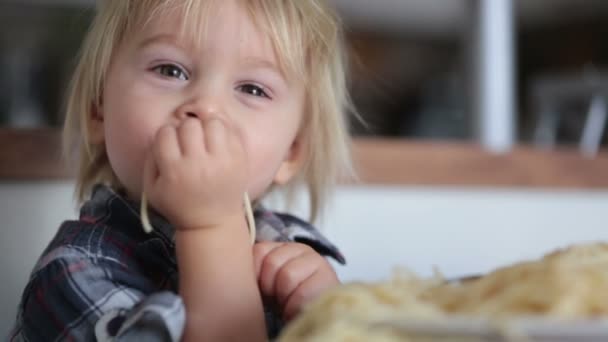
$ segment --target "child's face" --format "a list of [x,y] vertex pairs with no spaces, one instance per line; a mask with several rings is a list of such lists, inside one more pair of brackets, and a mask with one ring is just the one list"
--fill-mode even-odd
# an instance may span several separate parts
[[270,40],[258,31],[249,16],[234,0],[222,2],[207,24],[209,32],[198,47],[192,47],[176,38],[180,27],[179,18],[169,16],[153,21],[141,31],[125,40],[114,56],[105,82],[102,103],[93,119],[91,135],[93,142],[104,143],[113,170],[130,195],[136,198],[141,194],[143,166],[149,147],[157,132],[164,124],[177,125],[192,112],[204,121],[211,117],[218,116],[232,124],[244,145],[248,157],[249,173],[248,190],[252,198],[258,198],[274,182],[285,183],[298,171],[303,153],[298,135],[303,116],[304,90],[303,85],[288,81],[281,73]]

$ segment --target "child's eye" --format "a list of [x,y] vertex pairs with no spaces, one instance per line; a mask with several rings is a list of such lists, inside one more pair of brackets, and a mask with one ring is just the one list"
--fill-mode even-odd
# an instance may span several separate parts
[[175,78],[176,78],[180,80],[187,81],[189,77],[188,76],[184,70],[180,67],[176,65],[172,64],[165,64],[155,67],[153,70],[162,75],[166,77]]
[[240,86],[237,89],[245,93],[255,96],[260,97],[264,97],[270,99],[270,97],[264,89],[263,87],[253,84],[244,84]]

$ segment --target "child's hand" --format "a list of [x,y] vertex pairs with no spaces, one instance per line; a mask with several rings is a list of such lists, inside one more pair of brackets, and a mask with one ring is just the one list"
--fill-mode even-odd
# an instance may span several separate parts
[[301,311],[302,306],[314,299],[324,291],[340,283],[330,264],[319,254],[309,246],[298,243],[286,243],[262,242],[256,244],[253,249],[254,259],[259,286],[263,296],[273,297],[282,309],[283,316],[288,321]]
[[147,157],[144,173],[144,190],[152,206],[167,218],[177,229],[184,230],[217,227],[228,219],[243,219],[242,197],[246,189],[247,166],[245,153],[242,142],[231,128],[223,120],[215,119],[203,122],[198,119],[190,118],[182,121],[179,126],[164,126],[157,133]]

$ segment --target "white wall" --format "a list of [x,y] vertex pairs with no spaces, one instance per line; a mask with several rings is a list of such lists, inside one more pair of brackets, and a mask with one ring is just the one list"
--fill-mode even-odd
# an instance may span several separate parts
[[[601,239],[608,240],[605,217],[608,206],[608,192],[575,192],[481,189],[348,187],[340,189],[323,222],[328,236],[341,247],[348,260],[347,267],[336,267],[343,281],[358,280],[372,281],[387,278],[395,266],[401,265],[428,276],[436,264],[448,277],[487,271],[499,265],[538,256],[546,250],[576,242]],[[0,241],[0,273],[3,277],[0,296],[0,336],[5,336],[11,326],[20,294],[35,261],[62,220],[75,216],[72,201],[72,185],[68,183],[29,183],[25,184],[0,184],[0,217],[3,224]]]
[[437,266],[448,277],[465,275],[488,271],[498,266],[524,259],[538,257],[548,250],[573,243],[608,239],[606,212],[608,208],[608,192],[586,192],[480,189],[474,190],[438,188],[345,188],[340,191],[333,210],[326,220],[327,233],[342,249],[348,260],[348,267],[337,267],[341,280],[379,280],[387,277],[396,266],[404,266],[423,275],[431,275],[433,265]]

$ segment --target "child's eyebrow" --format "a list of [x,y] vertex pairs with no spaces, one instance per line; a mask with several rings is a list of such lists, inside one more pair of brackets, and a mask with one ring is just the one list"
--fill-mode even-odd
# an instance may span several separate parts
[[154,35],[145,39],[139,44],[139,48],[142,49],[154,44],[159,43],[168,43],[172,45],[181,46],[180,41],[176,35],[163,33],[165,34],[160,34]]
[[266,69],[274,73],[279,75],[283,80],[286,80],[285,75],[281,68],[280,68],[273,62],[269,60],[261,58],[253,57],[243,58],[243,65],[248,68],[257,69]]

